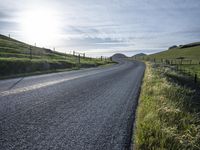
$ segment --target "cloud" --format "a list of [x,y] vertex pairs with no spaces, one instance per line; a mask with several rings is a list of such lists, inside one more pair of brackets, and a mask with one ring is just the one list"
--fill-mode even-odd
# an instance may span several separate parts
[[19,24],[14,20],[16,19],[13,19],[12,14],[7,12],[8,11],[2,12],[4,11],[0,11],[0,33],[6,33],[6,30],[8,34],[9,33],[13,32],[13,30],[17,30]]
[[6,18],[10,16],[4,12],[0,11],[0,18],[3,19],[1,18]]
[[56,11],[60,19],[60,24],[62,24],[62,32],[59,36],[59,39],[53,43],[48,43],[62,49],[59,50],[74,49],[82,51],[87,51],[99,54],[99,52],[105,53],[120,52],[131,53],[139,52],[138,50],[144,51],[149,53],[166,49],[171,45],[187,43],[194,41],[198,41],[200,38],[200,22],[199,18],[200,14],[200,0],[169,0],[165,1],[155,0],[127,0],[123,1],[119,0],[103,0],[99,1],[89,0],[73,0],[75,1],[67,0],[62,0],[58,1],[54,0],[28,0],[30,1],[22,0],[15,1],[11,0],[0,0],[0,33],[9,33],[12,29],[14,37],[26,41],[26,38],[21,35],[21,29],[17,27],[20,26],[20,21],[18,20],[25,11],[34,8],[51,8]]
[[90,37],[86,37],[84,38],[74,38],[66,40],[66,46],[71,47],[77,47],[77,45],[79,45],[83,47],[82,49],[93,49],[98,48],[102,49],[109,48],[123,47],[128,45],[130,44],[125,41],[118,39],[106,38]]
[[12,28],[17,26],[18,24],[16,22],[4,21],[0,21],[0,26],[1,30],[4,29],[4,30],[9,29],[10,30]]

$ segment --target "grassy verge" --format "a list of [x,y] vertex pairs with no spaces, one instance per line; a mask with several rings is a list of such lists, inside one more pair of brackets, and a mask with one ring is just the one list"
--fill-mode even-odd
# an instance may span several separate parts
[[81,62],[79,65],[76,63],[64,60],[50,60],[32,59],[32,60],[24,58],[0,58],[0,79],[4,79],[16,77],[26,76],[42,74],[48,73],[59,72],[63,71],[76,70],[81,68],[85,68],[101,66],[112,64],[114,63],[110,61],[101,61],[93,59],[88,61],[89,60],[81,60]]
[[63,72],[75,70],[79,70],[79,68],[75,67],[76,68],[64,69],[59,69],[53,70],[41,71],[37,71],[28,73],[24,73],[16,74],[5,76],[0,76],[0,80],[9,79],[21,77],[26,77],[35,75],[39,75],[53,73]]
[[178,77],[178,74],[166,70],[158,71],[157,69],[153,69],[149,63],[147,66],[143,84],[139,103],[137,112],[136,121],[136,132],[134,136],[135,149],[174,149],[172,150],[181,149],[192,149],[196,150],[200,149],[200,105],[191,105],[196,102],[200,102],[196,91],[186,87],[175,83],[171,78],[170,80],[168,74]]

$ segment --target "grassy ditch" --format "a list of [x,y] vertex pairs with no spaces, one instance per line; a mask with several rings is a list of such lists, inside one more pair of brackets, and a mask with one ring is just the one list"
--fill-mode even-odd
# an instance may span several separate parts
[[179,149],[186,149],[199,150],[200,148],[200,99],[197,91],[195,90],[177,83],[170,77],[174,77],[178,78],[180,76],[178,74],[169,70],[165,69],[158,69],[152,68],[151,64],[147,64],[147,66],[140,97],[136,118],[136,127],[135,131],[134,140],[135,149],[167,149],[165,150],[172,149],[174,150]]

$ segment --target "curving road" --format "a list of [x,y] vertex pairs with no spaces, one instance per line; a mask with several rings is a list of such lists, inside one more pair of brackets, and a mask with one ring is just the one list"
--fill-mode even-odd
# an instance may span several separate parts
[[37,149],[46,150],[44,149],[73,150],[119,150],[128,149],[130,143],[132,128],[139,90],[145,67],[143,63],[132,61],[120,61],[122,63],[108,67],[102,67],[68,72],[56,73],[30,77],[5,80],[0,81],[0,149],[5,150]]

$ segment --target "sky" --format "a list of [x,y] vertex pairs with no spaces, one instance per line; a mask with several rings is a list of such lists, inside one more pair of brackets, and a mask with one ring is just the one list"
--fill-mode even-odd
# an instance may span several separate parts
[[73,51],[84,52],[90,56],[109,56],[115,53],[123,53],[129,56],[142,52],[149,54],[165,50],[172,45],[178,45],[200,41],[200,0],[115,0],[14,0],[0,0],[0,34],[9,35],[14,38],[31,44],[52,49],[54,48],[58,51],[69,53]]

